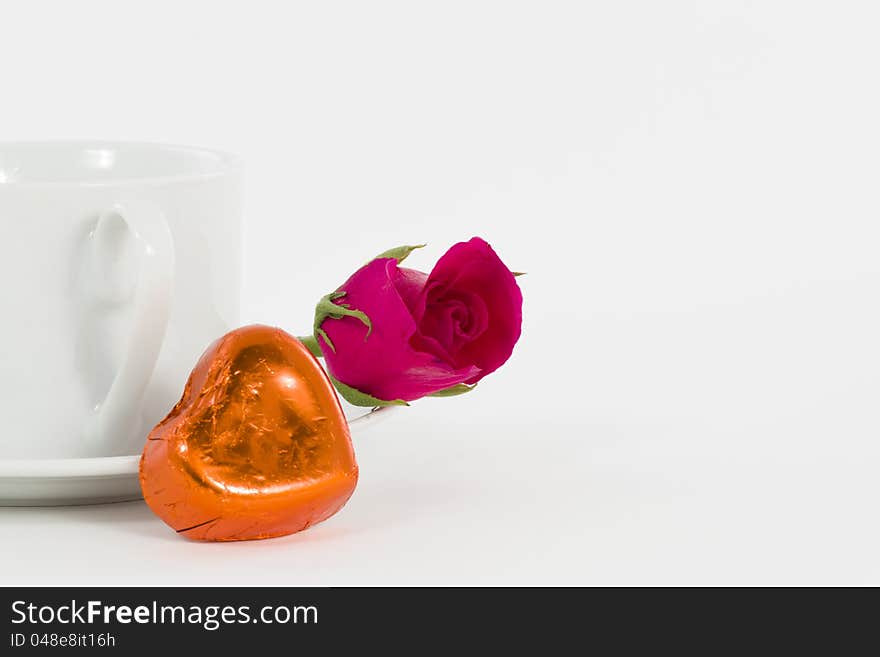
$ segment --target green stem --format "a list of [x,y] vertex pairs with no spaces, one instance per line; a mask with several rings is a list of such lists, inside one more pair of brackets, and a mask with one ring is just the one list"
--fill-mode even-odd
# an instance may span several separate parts
[[303,343],[313,355],[317,358],[323,357],[323,355],[317,340],[314,336],[308,335],[310,336],[298,336],[298,340]]

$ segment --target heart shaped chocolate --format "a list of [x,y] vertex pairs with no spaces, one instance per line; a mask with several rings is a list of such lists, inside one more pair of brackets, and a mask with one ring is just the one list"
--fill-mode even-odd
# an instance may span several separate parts
[[196,540],[227,541],[266,538],[298,532],[333,515],[346,503],[356,487],[358,472],[347,424],[333,386],[317,361],[299,341],[278,328],[256,325],[234,330],[213,343],[202,356],[188,380],[183,395],[167,417],[150,432],[140,463],[140,480],[146,502],[157,515],[180,534]]

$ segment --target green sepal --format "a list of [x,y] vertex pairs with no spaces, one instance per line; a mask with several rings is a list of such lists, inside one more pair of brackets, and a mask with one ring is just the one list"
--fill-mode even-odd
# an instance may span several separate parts
[[514,277],[518,277],[526,275],[526,272],[519,272],[513,271],[511,272]]
[[418,245],[406,245],[393,248],[386,251],[375,257],[374,259],[393,258],[397,260],[398,264],[404,261],[414,250],[425,247],[427,244],[420,244]]
[[339,381],[332,376],[328,374],[331,381],[341,396],[352,405],[363,407],[376,407],[400,405],[401,406],[410,406],[407,402],[401,399],[393,400],[382,400],[360,391]]
[[297,338],[309,351],[314,357],[319,358],[324,357],[315,336],[297,336]]
[[469,392],[475,388],[477,384],[469,385],[462,383],[460,383],[448,388],[429,394],[430,397],[448,397],[457,396]]
[[341,290],[329,294],[322,297],[316,306],[313,330],[315,338],[322,337],[335,354],[335,347],[327,334],[321,327],[326,318],[339,319],[347,316],[354,317],[359,320],[368,328],[364,340],[368,338],[372,330],[372,324],[370,318],[362,311],[353,309],[347,304],[335,304],[335,300],[345,297],[347,293]]

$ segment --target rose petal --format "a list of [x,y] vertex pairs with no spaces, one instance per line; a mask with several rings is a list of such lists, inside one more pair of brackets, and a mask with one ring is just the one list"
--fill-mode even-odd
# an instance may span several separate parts
[[420,295],[428,277],[427,273],[397,266],[391,279],[401,298],[412,314],[418,306]]
[[513,275],[487,242],[476,236],[470,240],[452,246],[437,263],[428,277],[414,314],[419,320],[419,329],[422,336],[439,339],[430,332],[433,324],[424,321],[426,315],[430,316],[430,296],[427,292],[441,285],[445,296],[463,298],[470,294],[479,295],[485,305],[487,320],[486,329],[474,340],[463,344],[452,356],[456,365],[473,364],[481,371],[466,382],[474,383],[495,370],[507,361],[521,333],[522,315],[522,293]]
[[356,318],[326,319],[321,326],[335,346],[335,352],[319,337],[330,373],[340,381],[361,391],[383,400],[401,399],[410,401],[468,380],[479,374],[478,368],[472,365],[456,368],[435,354],[416,350],[409,341],[416,332],[416,324],[403,297],[414,299],[413,291],[420,278],[405,271],[401,275],[395,259],[376,259],[360,269],[339,289],[347,293],[337,301],[364,312],[372,320],[372,330],[367,338],[367,327]]

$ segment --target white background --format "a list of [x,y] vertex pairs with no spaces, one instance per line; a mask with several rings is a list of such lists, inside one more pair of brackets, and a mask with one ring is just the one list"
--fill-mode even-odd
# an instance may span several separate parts
[[197,544],[180,539],[138,502],[90,508],[0,510],[0,583],[219,584],[879,584],[880,286],[880,108],[878,18],[872,3],[753,2],[401,3],[41,2],[0,2],[0,138],[118,138],[202,145],[237,152],[247,161],[244,320],[277,324],[297,334],[309,328],[313,303],[367,258],[398,243],[429,242],[409,263],[427,270],[451,243],[479,234],[489,240],[512,269],[524,270],[525,325],[515,357],[469,397],[419,402],[356,442],[362,480],[352,500],[335,518],[290,538],[238,544]]

